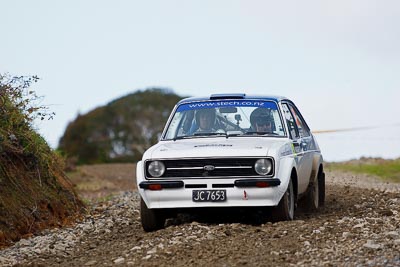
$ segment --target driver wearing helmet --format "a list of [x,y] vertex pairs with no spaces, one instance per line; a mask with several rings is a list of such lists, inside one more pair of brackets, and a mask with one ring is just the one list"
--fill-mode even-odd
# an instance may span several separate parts
[[250,116],[250,120],[252,129],[257,132],[270,133],[274,132],[273,131],[274,120],[270,110],[269,110],[265,108],[258,108],[254,110]]
[[212,132],[216,130],[215,127],[216,116],[215,109],[201,109],[196,112],[196,121],[199,127],[196,132]]

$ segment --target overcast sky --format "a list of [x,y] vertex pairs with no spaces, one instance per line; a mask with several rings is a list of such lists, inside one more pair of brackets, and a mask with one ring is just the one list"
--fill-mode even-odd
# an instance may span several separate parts
[[38,124],[39,130],[55,148],[68,122],[73,120],[78,112],[83,113],[136,90],[152,87],[165,87],[173,89],[178,95],[197,96],[208,95],[212,93],[243,92],[250,94],[266,94],[283,95],[292,99],[298,106],[313,130],[318,130],[399,123],[400,106],[398,102],[400,95],[400,1],[339,0],[331,1],[268,1],[264,0],[140,1],[74,1],[35,1],[1,0],[0,72],[16,75],[37,75],[42,79],[34,88],[39,95],[45,96],[43,103],[56,113],[55,120]]

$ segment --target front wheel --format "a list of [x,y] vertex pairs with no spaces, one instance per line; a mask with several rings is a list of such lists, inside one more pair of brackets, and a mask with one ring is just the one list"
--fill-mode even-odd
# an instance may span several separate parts
[[286,221],[293,220],[294,218],[295,202],[295,198],[293,184],[292,179],[290,179],[288,187],[285,193],[282,197],[278,205],[273,210],[272,216],[274,221]]
[[165,223],[166,219],[162,210],[156,209],[149,209],[146,205],[142,198],[141,199],[140,211],[141,219],[142,226],[144,230],[144,231],[149,232],[157,230],[164,228]]

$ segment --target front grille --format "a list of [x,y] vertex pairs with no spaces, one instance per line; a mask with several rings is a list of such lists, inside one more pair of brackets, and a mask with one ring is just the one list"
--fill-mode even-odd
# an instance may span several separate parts
[[[264,176],[257,174],[254,168],[255,162],[261,158],[257,157],[258,158],[196,158],[173,160],[167,160],[159,159],[165,164],[165,173],[160,178],[181,178],[185,179],[190,178],[225,178],[260,177],[272,177],[274,173],[274,162],[272,158],[268,158],[272,163],[272,170],[268,175]],[[148,164],[152,161],[147,161],[145,165],[146,167],[146,177],[150,179],[153,178],[147,173]]]

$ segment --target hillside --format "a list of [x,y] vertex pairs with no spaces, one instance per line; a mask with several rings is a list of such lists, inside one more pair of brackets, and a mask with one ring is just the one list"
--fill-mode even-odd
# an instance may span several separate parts
[[172,109],[177,102],[182,98],[168,90],[156,89],[149,89],[145,91],[139,91],[122,97],[82,115],[78,115],[76,119],[69,124],[59,143],[59,148],[70,160],[75,161],[79,164],[108,163],[106,162],[131,162],[139,160],[143,153],[147,148],[156,143]]
[[36,81],[36,78],[16,77],[11,78],[0,75],[0,247],[8,245],[24,236],[33,234],[44,228],[63,225],[75,219],[83,210],[83,205],[74,191],[70,182],[63,172],[63,160],[52,151],[46,142],[32,127],[32,123],[35,118],[45,119],[53,115],[46,112],[45,107],[35,105],[36,96],[33,91],[27,90],[31,83]]

